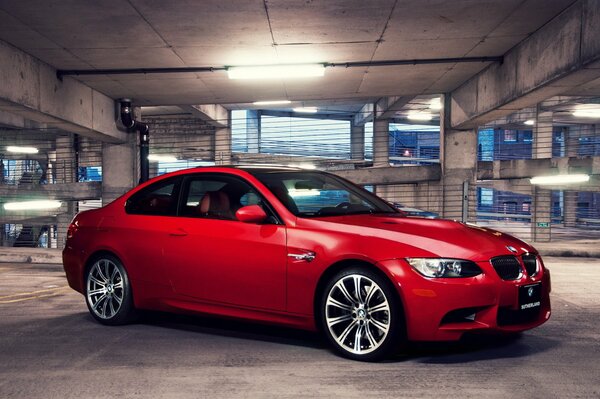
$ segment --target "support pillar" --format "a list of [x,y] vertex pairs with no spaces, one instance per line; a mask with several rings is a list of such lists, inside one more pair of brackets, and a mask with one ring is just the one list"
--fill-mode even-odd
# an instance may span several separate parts
[[568,190],[570,191],[564,191],[563,212],[563,217],[564,227],[575,227],[577,223],[577,210],[578,196],[578,192]]
[[389,119],[383,119],[375,118],[373,124],[373,167],[389,167]]
[[572,125],[567,128],[565,142],[565,157],[577,157],[579,150],[579,139],[581,136],[581,127],[578,125]]
[[[56,138],[56,160],[55,164],[56,174],[56,183],[72,183],[76,181],[77,174],[76,155],[74,144],[74,135],[60,136]],[[78,210],[76,201],[63,201],[58,213],[57,214],[57,248],[61,249],[64,248],[68,226]]]
[[550,111],[540,111],[540,105],[538,104],[536,111],[536,119],[533,134],[533,159],[539,159],[552,158],[553,128],[553,113]]
[[352,120],[350,134],[351,132],[351,160],[364,160],[365,144],[365,124],[357,125]]
[[[533,241],[540,242],[549,242],[551,239],[551,219],[552,199],[551,190],[542,189],[532,185],[532,209],[531,236]],[[532,154],[532,159],[543,159],[552,158],[553,126],[553,112],[541,111],[539,103],[536,110],[536,122],[534,132]]]
[[125,144],[118,144],[102,143],[102,202],[103,206],[111,202],[137,185],[139,180],[139,155],[138,138],[136,133],[132,133],[127,135],[128,139]]
[[247,112],[246,128],[247,136],[247,153],[260,153],[261,127],[261,111],[249,110]]
[[[442,217],[448,219],[464,221],[476,221],[476,192],[477,150],[478,146],[477,129],[461,130],[450,129],[450,122],[449,107],[444,106],[440,112],[440,161],[442,169],[441,190],[442,199],[441,203]],[[445,100],[447,103],[448,95]]]
[[537,186],[532,186],[532,225],[531,227],[532,233],[531,237],[533,242],[551,242],[551,203],[552,199],[551,190],[542,189]]
[[214,145],[215,151],[215,165],[230,165],[232,161],[231,152],[232,143],[231,128],[231,111],[227,111],[227,127],[217,127],[215,131],[215,141]]

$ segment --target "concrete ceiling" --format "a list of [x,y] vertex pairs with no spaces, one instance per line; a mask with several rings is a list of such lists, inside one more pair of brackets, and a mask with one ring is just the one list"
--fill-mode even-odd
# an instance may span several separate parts
[[[306,0],[202,0],[111,0],[95,1],[0,0],[0,38],[29,53],[58,69],[144,68],[276,64],[302,62],[340,62],[487,56],[501,55],[539,28],[571,4],[574,0]],[[288,99],[298,101],[313,101],[338,99],[357,102],[389,95],[420,95],[451,91],[487,65],[483,63],[349,68],[327,68],[325,78],[265,81],[231,81],[224,72],[153,75],[85,76],[78,79],[113,98],[132,97],[139,105],[165,105],[210,103],[237,104],[261,100]]]

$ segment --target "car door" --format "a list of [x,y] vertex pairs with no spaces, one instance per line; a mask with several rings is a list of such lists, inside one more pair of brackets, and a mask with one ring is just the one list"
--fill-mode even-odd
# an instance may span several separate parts
[[103,220],[100,229],[105,225],[113,227],[111,234],[118,238],[115,245],[121,249],[121,253],[133,279],[159,285],[170,286],[168,276],[165,272],[163,265],[164,244],[177,220],[176,213],[182,176],[169,177],[152,184],[137,192],[128,199],[125,206],[125,216],[111,221]]
[[274,214],[266,221],[260,224],[239,222],[235,217],[235,211],[245,205],[260,204],[268,213],[272,212],[262,197],[248,182],[234,175],[207,173],[190,176],[184,179],[176,229],[166,242],[165,258],[168,264],[171,281],[175,291],[179,294],[207,301],[238,306],[276,310],[285,310],[286,252],[286,227],[277,221]]

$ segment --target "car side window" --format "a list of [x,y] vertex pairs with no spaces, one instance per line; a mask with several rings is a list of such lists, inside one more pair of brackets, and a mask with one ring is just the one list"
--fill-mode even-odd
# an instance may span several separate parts
[[208,175],[202,175],[192,176],[186,179],[183,186],[183,196],[179,211],[179,216],[190,217],[222,219],[225,220],[237,220],[235,216],[236,211],[243,206],[252,205],[259,205],[263,207],[268,214],[269,212],[264,205],[262,198],[251,185],[239,178],[223,175]]
[[125,208],[127,214],[166,216],[176,216],[177,204],[179,189],[181,178],[175,177],[157,182],[147,187],[136,193],[127,200]]

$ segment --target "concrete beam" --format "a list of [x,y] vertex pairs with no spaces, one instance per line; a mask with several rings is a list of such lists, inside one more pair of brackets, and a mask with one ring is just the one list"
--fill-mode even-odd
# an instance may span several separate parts
[[376,118],[383,119],[387,119],[394,118],[396,112],[400,110],[414,98],[414,96],[392,96],[390,97],[385,97],[381,98],[376,102],[375,106]]
[[354,126],[360,126],[373,121],[374,109],[374,103],[366,103],[354,116]]
[[489,161],[478,161],[477,166],[477,180],[511,179],[528,178],[541,175],[566,174],[582,173],[586,174],[595,175],[600,175],[600,156],[582,158],[574,157],[534,159],[507,160]]
[[205,121],[213,126],[218,127],[229,127],[229,111],[224,107],[218,104],[201,104],[197,105],[183,106],[182,109],[191,111],[192,114]]
[[21,200],[46,199],[67,200],[81,201],[101,198],[101,182],[82,182],[80,183],[48,184],[42,185],[37,184],[23,185],[0,185],[0,197],[6,202]]
[[435,165],[417,166],[389,167],[378,167],[350,170],[331,171],[333,173],[360,185],[367,185],[372,184],[376,185],[397,184],[405,184],[432,181],[439,181],[441,176],[441,169],[440,165],[436,164]]
[[66,77],[62,80],[57,79],[55,69],[12,46],[0,40],[0,112],[6,112],[27,119],[41,123],[46,127],[60,129],[107,142],[121,142],[125,140],[126,133],[118,130],[115,121],[115,105],[112,99],[74,79]]
[[322,120],[326,119],[331,120],[335,120],[350,121],[353,117],[353,113],[339,113],[341,112],[333,113],[305,113],[288,111],[261,110],[261,114],[266,116],[287,117],[293,117],[311,119],[317,119]]
[[507,53],[502,64],[498,63],[492,64],[451,93],[450,118],[452,128],[457,129],[475,128],[524,108],[532,106],[552,96],[562,93],[599,77],[600,41],[600,3],[596,0],[579,0]]

